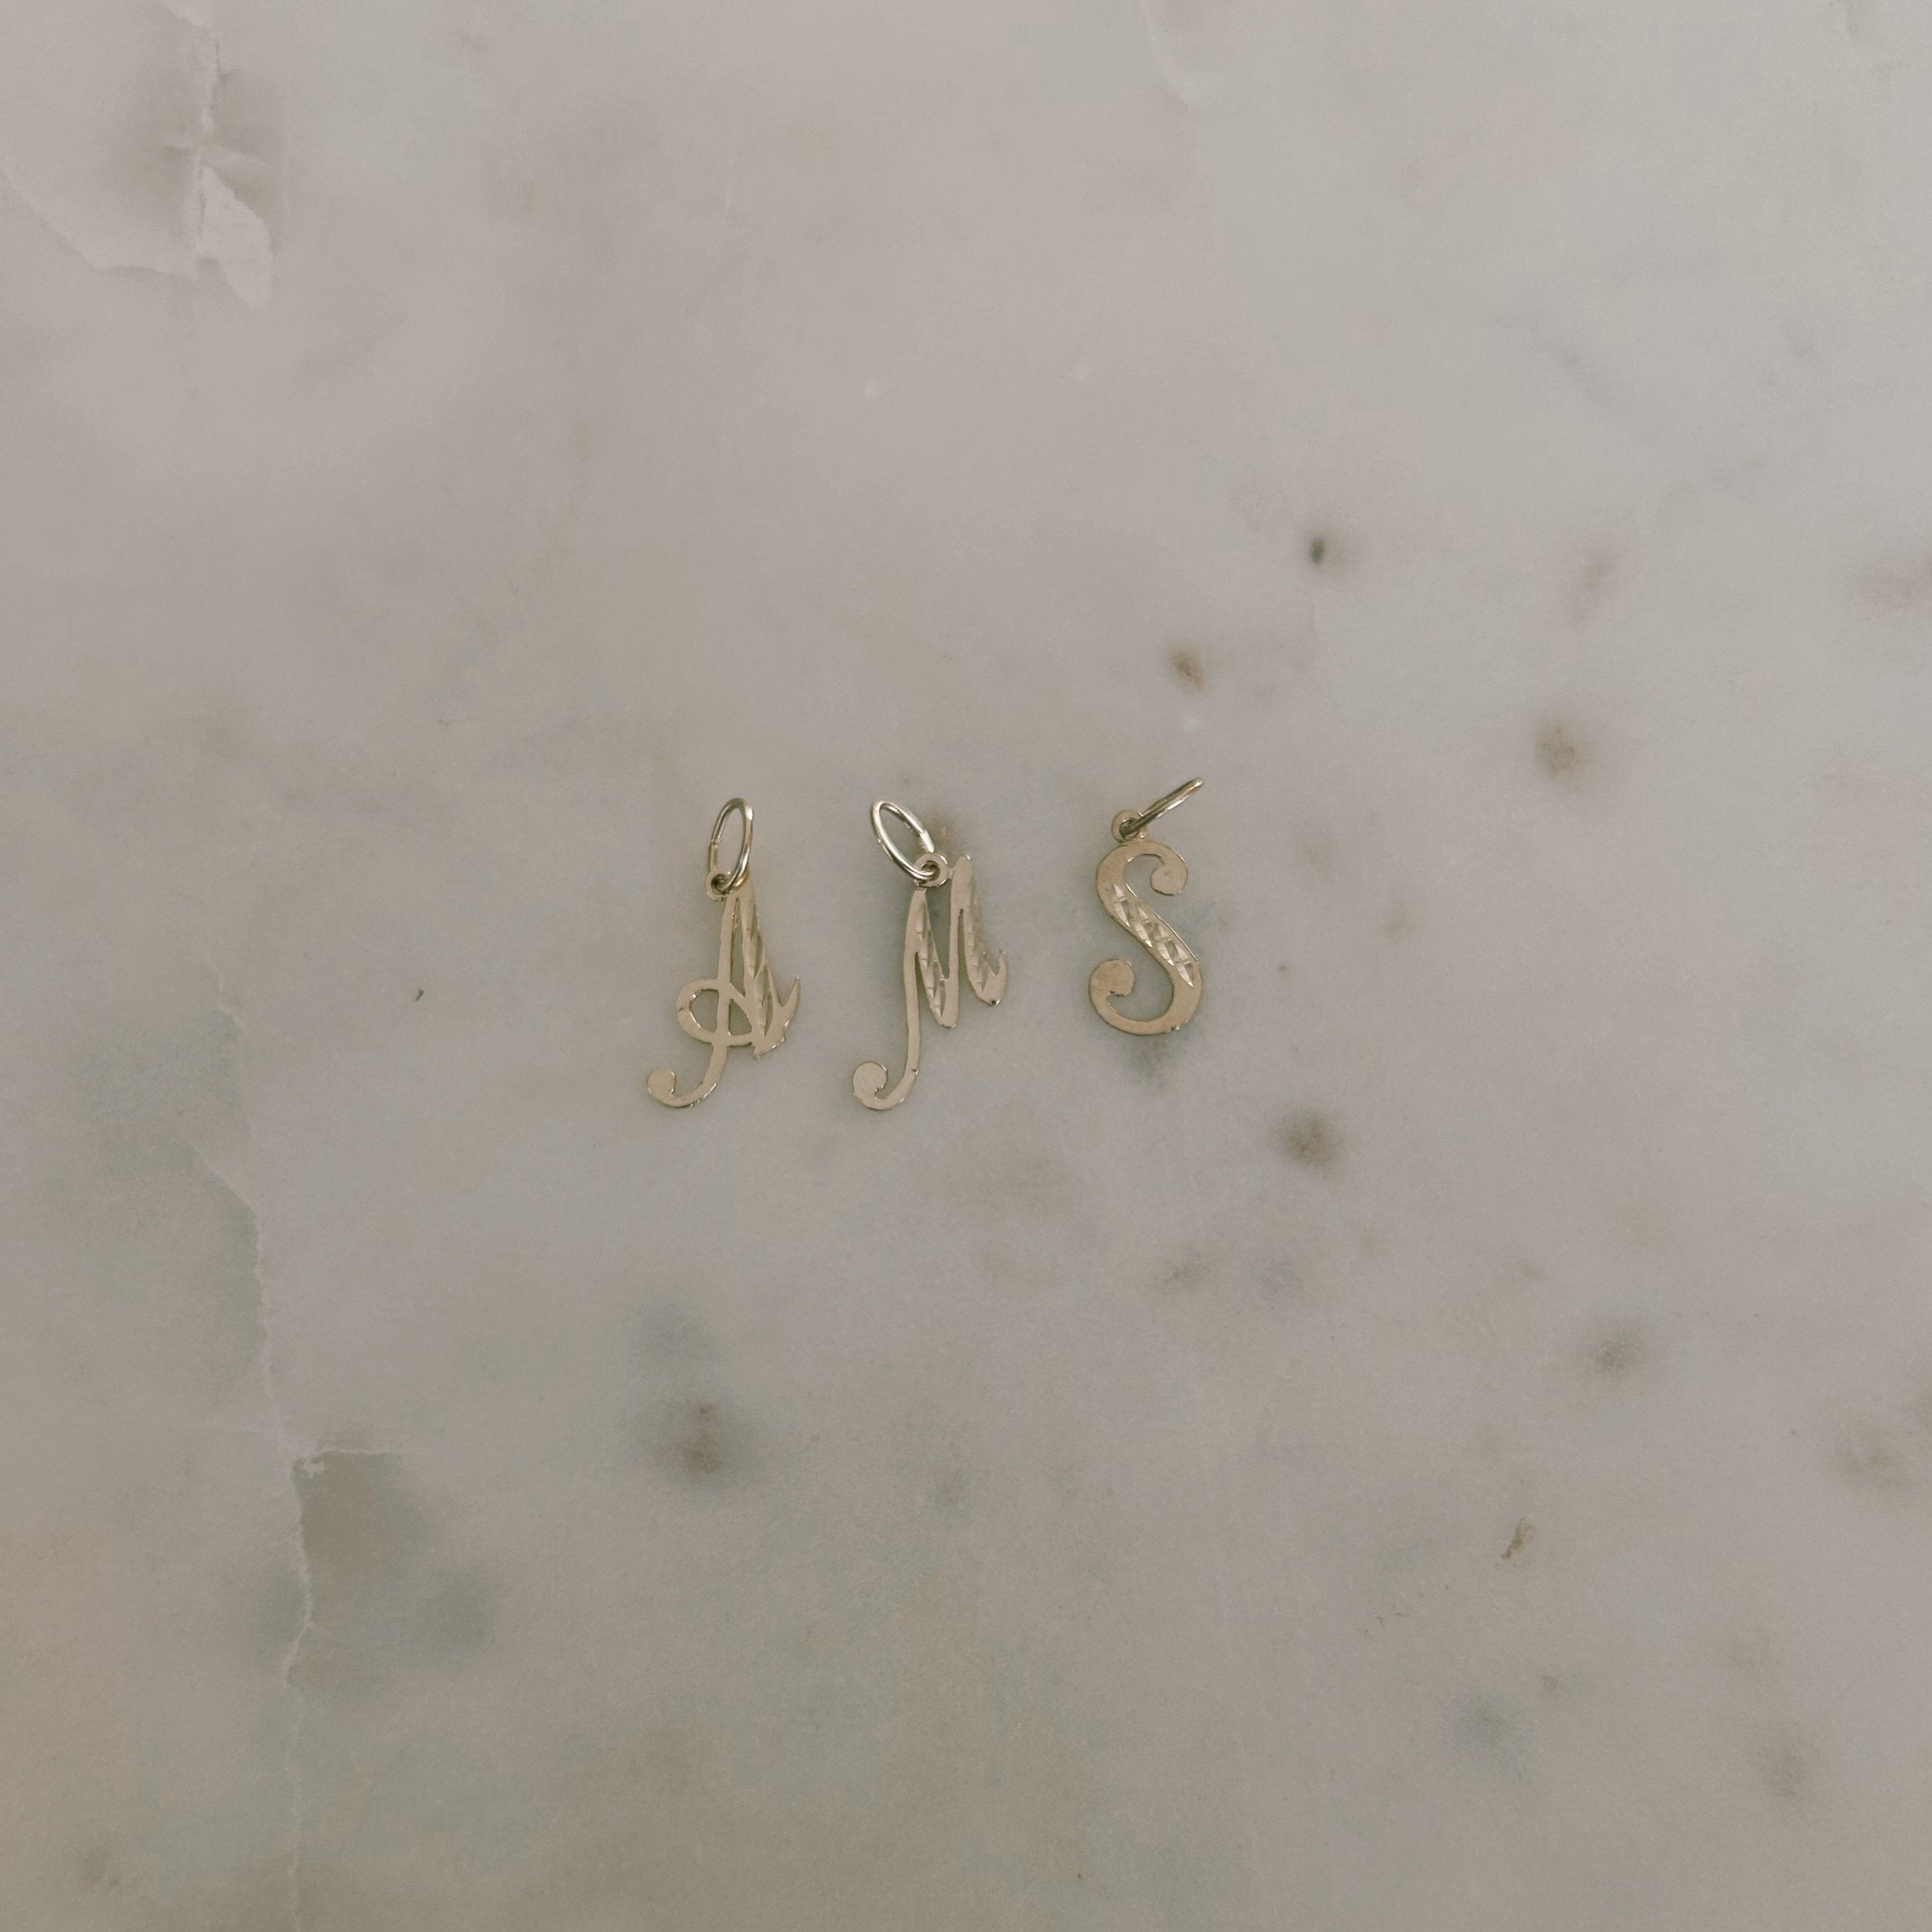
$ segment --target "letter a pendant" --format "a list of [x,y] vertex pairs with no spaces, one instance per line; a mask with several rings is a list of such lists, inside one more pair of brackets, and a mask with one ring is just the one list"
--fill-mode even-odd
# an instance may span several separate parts
[[[921,1042],[920,1006],[922,995],[938,1024],[950,1030],[958,1023],[962,974],[977,999],[989,1006],[997,1004],[1006,989],[1009,972],[1004,953],[995,961],[988,954],[970,856],[950,860],[938,853],[929,832],[910,812],[883,800],[872,807],[872,827],[883,848],[914,884],[904,928],[902,967],[907,1035],[905,1065],[899,1080],[887,1090],[888,1069],[880,1062],[866,1062],[854,1070],[854,1096],[869,1109],[883,1111],[899,1106],[908,1096],[919,1070]],[[949,884],[947,935],[943,960],[928,900],[929,891]],[[890,814],[914,834],[921,850],[916,860],[895,846],[882,821]]]
[[[782,999],[778,995],[758,925],[750,876],[753,814],[742,799],[733,799],[721,810],[714,824],[708,849],[706,890],[722,904],[717,976],[690,982],[680,991],[675,1008],[679,1023],[688,1035],[711,1048],[710,1060],[697,1086],[680,1093],[674,1070],[662,1067],[651,1072],[645,1084],[650,1096],[670,1108],[689,1107],[706,1097],[718,1085],[731,1048],[748,1046],[757,1058],[782,1045],[797,1008],[800,988],[796,982]],[[742,818],[743,839],[739,857],[728,873],[719,868],[718,843],[725,822],[734,811]],[[708,1028],[697,1016],[694,1003],[706,993],[714,997],[713,1017]],[[744,1016],[743,1030],[733,1027],[734,1013]]]
[[1124,812],[1112,822],[1115,844],[1099,862],[1096,890],[1107,915],[1143,946],[1165,970],[1171,984],[1170,1001],[1164,1011],[1148,1019],[1132,1018],[1120,1013],[1112,1001],[1132,992],[1136,978],[1132,965],[1125,958],[1106,959],[1094,968],[1089,982],[1090,997],[1096,1013],[1112,1027],[1138,1036],[1158,1035],[1181,1028],[1194,1016],[1202,997],[1204,982],[1200,962],[1174,928],[1140,898],[1126,881],[1127,868],[1138,858],[1149,856],[1157,861],[1150,882],[1161,895],[1176,895],[1185,887],[1189,874],[1185,861],[1170,846],[1143,836],[1148,826],[1189,796],[1203,782],[1196,778],[1137,814]]

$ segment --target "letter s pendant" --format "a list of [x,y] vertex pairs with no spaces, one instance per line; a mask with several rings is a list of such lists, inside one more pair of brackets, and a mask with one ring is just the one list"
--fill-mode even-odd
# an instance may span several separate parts
[[1140,857],[1156,861],[1150,880],[1155,891],[1165,896],[1178,895],[1187,884],[1188,868],[1179,854],[1167,844],[1144,836],[1147,825],[1190,795],[1202,782],[1196,778],[1137,814],[1123,812],[1113,823],[1117,843],[1100,862],[1096,876],[1096,891],[1106,914],[1144,947],[1167,974],[1172,990],[1167,1008],[1151,1018],[1133,1018],[1119,1012],[1112,1001],[1132,992],[1137,976],[1126,958],[1108,958],[1094,968],[1088,982],[1090,1000],[1100,1018],[1119,1031],[1144,1037],[1171,1032],[1186,1024],[1199,1006],[1204,989],[1203,968],[1196,954],[1172,924],[1139,898],[1126,878],[1130,867]]

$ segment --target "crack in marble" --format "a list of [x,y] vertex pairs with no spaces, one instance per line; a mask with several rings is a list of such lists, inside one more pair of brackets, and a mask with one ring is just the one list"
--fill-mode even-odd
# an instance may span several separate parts
[[[297,1471],[314,1452],[300,1450],[291,1435],[276,1378],[274,1346],[263,1264],[262,1219],[254,1204],[190,1140],[188,1144],[197,1165],[236,1202],[248,1218],[256,1294],[256,1321],[260,1338],[259,1360],[267,1428],[236,1432],[260,1436],[274,1452],[286,1484],[294,1520],[291,1557],[302,1612],[299,1625],[286,1648],[278,1674],[279,1695],[291,1713],[282,1769],[288,1797],[288,1905],[292,1932],[300,1932],[300,1865],[304,1837],[298,1756],[306,1703],[293,1682],[295,1670],[316,1619],[316,1593],[303,1527]],[[248,1037],[245,1024],[218,964],[204,947],[202,958],[214,981],[216,1006],[232,1030],[235,1043],[238,1120],[244,1143],[253,1138],[242,1066]]]

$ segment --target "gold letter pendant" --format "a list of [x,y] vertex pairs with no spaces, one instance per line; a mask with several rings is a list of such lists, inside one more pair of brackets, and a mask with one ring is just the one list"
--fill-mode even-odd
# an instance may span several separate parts
[[[908,1095],[919,1070],[921,1042],[920,1006],[922,995],[938,1025],[950,1029],[958,1023],[962,974],[978,1000],[995,1005],[1007,988],[1008,970],[1004,953],[995,962],[988,953],[970,856],[949,860],[938,853],[928,831],[910,812],[882,800],[872,808],[873,828],[881,846],[914,883],[904,928],[902,963],[907,1038],[904,1070],[897,1083],[886,1091],[887,1069],[881,1062],[866,1062],[855,1070],[852,1084],[855,1098],[871,1110],[884,1111],[900,1105]],[[949,886],[945,957],[942,962],[928,899],[929,891]],[[921,850],[917,860],[910,858],[894,844],[882,822],[886,814],[896,818],[916,836]]]
[[[677,996],[677,1022],[689,1036],[710,1047],[710,1059],[698,1085],[680,1094],[673,1070],[662,1067],[651,1072],[646,1083],[650,1096],[668,1107],[688,1107],[706,1098],[718,1084],[730,1048],[749,1046],[757,1058],[782,1045],[798,1006],[798,983],[780,999],[760,931],[750,877],[752,824],[752,811],[742,799],[733,799],[721,810],[712,829],[707,856],[707,893],[723,902],[717,976],[688,983]],[[719,868],[718,842],[724,824],[735,810],[743,820],[743,843],[737,860],[728,874]],[[707,992],[714,998],[712,1024],[706,1027],[694,1012],[694,1000]],[[742,1014],[746,1024],[742,1031],[733,1026],[733,1014]]]
[[1108,959],[1096,967],[1090,977],[1090,997],[1096,1011],[1109,1025],[1131,1035],[1151,1036],[1174,1030],[1190,1020],[1201,1002],[1204,984],[1200,962],[1176,930],[1137,896],[1126,879],[1128,868],[1136,859],[1147,856],[1157,861],[1150,879],[1154,890],[1163,895],[1178,895],[1187,884],[1186,862],[1170,846],[1143,836],[1148,826],[1190,795],[1202,782],[1196,778],[1137,814],[1123,812],[1113,822],[1116,844],[1104,856],[1097,868],[1095,888],[1107,915],[1143,946],[1166,972],[1171,985],[1170,1003],[1163,1012],[1149,1019],[1132,1018],[1119,1012],[1112,1000],[1132,992],[1136,980],[1134,968],[1126,958]]

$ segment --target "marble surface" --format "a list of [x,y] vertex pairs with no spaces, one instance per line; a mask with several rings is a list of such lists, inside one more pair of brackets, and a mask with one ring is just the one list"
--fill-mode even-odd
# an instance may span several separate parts
[[[1932,16],[1909,0],[1191,0],[506,5],[497,0],[0,0],[0,792],[5,1261],[0,1294],[0,1924],[27,1932],[1744,1932],[1932,1923],[1932,1310],[1928,1295],[1932,972]],[[855,1106],[853,1066],[897,1052],[903,886],[865,824],[885,792],[970,848],[1011,992],[938,1036],[902,1112]],[[758,808],[758,902],[775,964],[803,988],[790,1040],[682,1116],[644,1096],[651,1067],[698,1066],[671,1002],[716,955],[703,838],[736,790]],[[1198,771],[1208,784],[1170,824],[1193,876],[1172,913],[1208,968],[1199,1018],[1168,1040],[1116,1036],[1087,1007],[1087,974],[1118,947],[1091,886],[1112,814]]]

